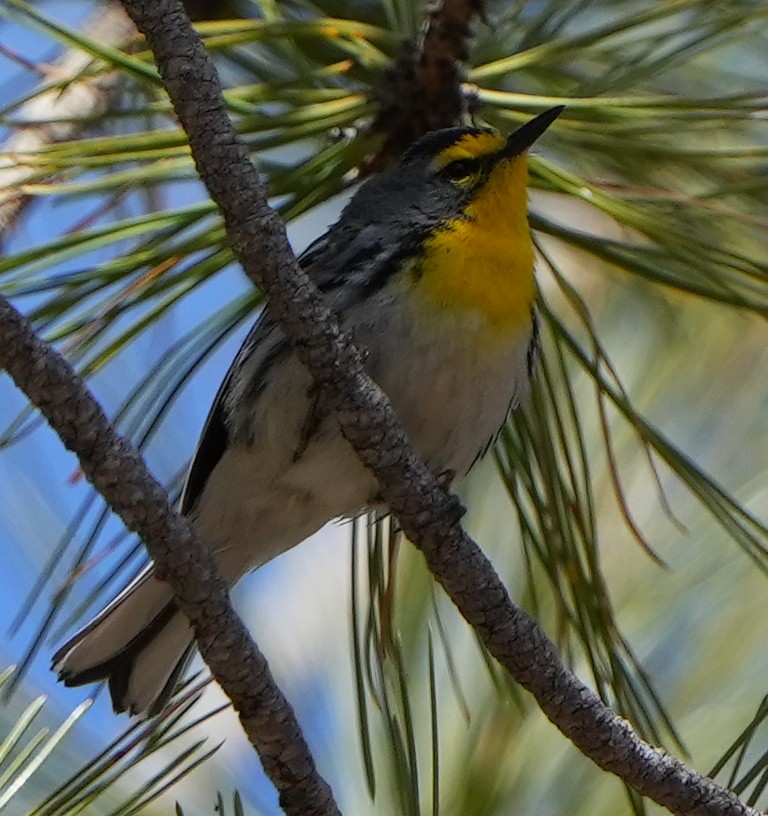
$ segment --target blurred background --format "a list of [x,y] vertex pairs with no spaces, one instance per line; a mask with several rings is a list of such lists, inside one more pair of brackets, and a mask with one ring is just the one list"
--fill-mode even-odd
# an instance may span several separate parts
[[[768,372],[767,277],[768,11],[761,2],[559,0],[555,2],[488,2],[485,22],[476,21],[463,91],[473,120],[509,131],[549,105],[569,105],[532,158],[531,222],[536,234],[544,349],[527,407],[510,421],[495,450],[460,487],[468,529],[490,556],[516,601],[535,614],[577,673],[647,737],[766,808],[767,550]],[[145,47],[115,5],[94,2],[1,0],[0,5],[0,288],[83,373],[117,427],[141,446],[151,468],[175,496],[221,378],[260,306],[260,298],[232,261],[218,217],[199,182]],[[233,597],[297,713],[313,752],[343,811],[351,813],[529,814],[659,812],[582,757],[492,661],[429,577],[420,555],[382,520],[335,523],[240,583]],[[134,723],[112,714],[107,694],[59,686],[48,668],[54,647],[116,592],[143,564],[143,552],[82,480],[77,464],[5,377],[0,380],[0,620],[5,701],[0,711],[0,811],[15,814],[171,812],[277,814],[277,798],[218,688],[188,687],[160,723]],[[422,5],[390,0],[283,2],[188,3],[221,72],[232,116],[268,181],[297,253],[335,220],[362,173],[386,162],[389,67],[424,24]]]

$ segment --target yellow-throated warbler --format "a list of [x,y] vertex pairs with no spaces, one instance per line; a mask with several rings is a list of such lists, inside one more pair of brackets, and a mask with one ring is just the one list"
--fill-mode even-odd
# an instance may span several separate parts
[[[553,107],[506,137],[488,129],[452,128],[429,133],[413,145],[396,166],[362,184],[336,223],[299,258],[357,343],[367,349],[366,369],[389,396],[414,448],[433,471],[465,474],[492,444],[509,411],[517,405],[529,380],[536,350],[534,260],[527,214],[527,150],[563,110]],[[333,411],[319,399],[312,380],[268,311],[263,312],[246,339],[216,396],[188,476],[180,507],[211,545],[222,573],[230,583],[302,541],[332,518],[358,514],[376,500],[377,485],[340,432]],[[151,567],[56,653],[53,666],[67,686],[108,679],[115,711],[156,713],[164,706],[194,646],[192,631],[165,584],[155,579]]]

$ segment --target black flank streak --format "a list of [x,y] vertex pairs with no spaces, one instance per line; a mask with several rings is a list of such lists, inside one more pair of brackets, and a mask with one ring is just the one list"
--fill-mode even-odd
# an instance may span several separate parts
[[318,387],[314,385],[308,390],[309,405],[306,417],[301,432],[298,444],[293,456],[293,461],[298,462],[304,454],[310,442],[316,435],[323,421],[331,415],[328,406],[323,407],[321,399],[321,395]]
[[[277,363],[281,363],[288,357],[291,352],[291,347],[286,339],[282,338],[273,345],[273,346],[265,356],[260,365],[251,377],[248,387],[243,396],[246,404],[254,405],[267,384],[268,376],[271,370]],[[247,359],[247,355],[243,355],[241,359]]]
[[540,325],[537,313],[534,308],[531,313],[532,321],[532,333],[527,352],[527,371],[530,378],[533,375],[540,346]]
[[224,420],[223,401],[220,397],[216,399],[208,418],[201,439],[188,475],[181,507],[181,512],[186,515],[193,508],[202,492],[212,471],[223,455],[228,445],[228,434]]

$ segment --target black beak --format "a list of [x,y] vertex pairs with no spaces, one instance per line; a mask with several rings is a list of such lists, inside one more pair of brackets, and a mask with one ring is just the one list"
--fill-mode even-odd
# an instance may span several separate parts
[[499,155],[499,158],[511,158],[522,154],[531,147],[534,143],[559,116],[566,106],[556,106],[540,114],[526,123],[509,135],[506,145]]

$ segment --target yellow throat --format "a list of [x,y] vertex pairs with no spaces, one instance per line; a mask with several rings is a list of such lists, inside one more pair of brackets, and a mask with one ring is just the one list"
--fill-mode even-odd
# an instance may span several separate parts
[[[485,318],[488,328],[506,332],[529,324],[535,292],[533,247],[527,215],[528,166],[526,153],[499,161],[466,208],[463,217],[449,222],[427,240],[419,271],[417,289],[427,303],[441,309],[473,312]],[[472,158],[497,152],[505,145],[504,137],[494,133],[484,133],[465,138],[445,151],[437,159],[443,165],[463,157]]]

